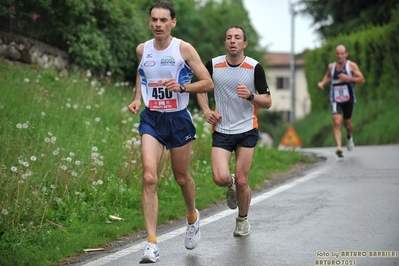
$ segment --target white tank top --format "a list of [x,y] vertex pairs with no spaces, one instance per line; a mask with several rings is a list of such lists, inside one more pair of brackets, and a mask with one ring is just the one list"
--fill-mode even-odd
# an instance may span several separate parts
[[142,95],[145,106],[154,111],[167,112],[173,112],[182,110],[187,107],[189,100],[189,93],[171,92],[161,83],[168,78],[173,78],[180,84],[190,83],[193,75],[193,71],[185,62],[181,56],[179,47],[181,39],[173,38],[170,44],[165,50],[159,51],[154,49],[154,39],[150,40],[145,43],[142,58],[138,70],[141,80],[141,87]]

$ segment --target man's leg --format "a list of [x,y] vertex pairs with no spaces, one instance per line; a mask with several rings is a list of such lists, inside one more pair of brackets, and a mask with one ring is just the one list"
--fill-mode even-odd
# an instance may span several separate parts
[[190,143],[180,147],[170,149],[171,155],[172,171],[173,171],[176,181],[179,185],[182,191],[183,197],[184,197],[188,212],[189,215],[195,215],[196,212],[195,203],[196,192],[195,183],[191,176],[189,172],[189,168],[191,156],[192,142],[188,142]]
[[243,236],[247,236],[250,232],[250,225],[248,220],[248,216],[250,205],[252,193],[251,189],[248,184],[248,179],[252,161],[254,150],[254,148],[247,148],[239,146],[236,151],[236,165],[235,169],[236,175],[237,201],[238,199],[238,216],[236,219],[236,227],[234,232],[234,236],[242,237]]
[[236,164],[235,169],[236,183],[238,204],[239,212],[239,216],[243,217],[247,215],[249,211],[249,207],[250,205],[252,192],[248,184],[248,178],[252,162],[254,152],[254,148],[249,148],[238,146],[236,153]]
[[172,168],[175,178],[181,189],[187,207],[186,224],[186,233],[185,237],[184,244],[187,249],[191,250],[197,247],[200,241],[201,236],[200,227],[200,216],[199,212],[196,208],[195,200],[196,198],[196,190],[195,183],[193,179],[189,173],[189,167],[191,155],[192,141],[183,146],[171,149],[171,154]]
[[352,116],[354,108],[354,103],[348,103],[344,105],[343,110],[343,118],[344,122],[343,123],[346,130],[347,135],[346,136],[346,144],[348,151],[349,151],[353,150],[354,146],[353,135],[353,129]]
[[353,125],[351,117],[350,119],[344,119],[344,127],[345,127],[347,132],[347,136],[350,136],[348,137],[352,136],[353,132]]
[[232,179],[229,168],[229,163],[231,158],[232,152],[229,151],[225,149],[218,147],[212,147],[211,154],[211,162],[214,182],[219,186],[224,187],[228,187],[233,184],[232,183]]
[[212,169],[213,179],[216,184],[221,187],[228,187],[226,194],[226,200],[227,206],[231,209],[237,209],[237,201],[235,181],[235,174],[230,174],[229,163],[231,158],[232,152],[224,148],[216,147],[212,147],[211,156]]
[[142,195],[142,209],[144,217],[145,225],[148,237],[156,237],[156,232],[158,213],[158,205],[157,186],[158,178],[157,174],[164,148],[163,149],[163,145],[150,135],[148,134],[143,134],[142,139],[142,156],[143,170],[144,176],[143,175]]
[[341,114],[334,114],[332,115],[333,125],[333,133],[335,142],[337,147],[340,148],[342,145],[341,134],[342,116]]

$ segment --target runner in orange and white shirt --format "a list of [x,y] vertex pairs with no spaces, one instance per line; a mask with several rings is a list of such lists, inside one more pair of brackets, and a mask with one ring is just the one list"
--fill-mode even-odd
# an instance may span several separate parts
[[[255,147],[259,139],[257,113],[259,108],[270,109],[272,102],[263,67],[255,60],[244,55],[244,50],[248,43],[244,29],[234,24],[226,32],[224,43],[228,54],[214,58],[206,64],[206,66],[214,81],[215,111],[210,110],[207,94],[203,93],[197,94],[198,102],[206,118],[207,122],[213,125],[211,160],[212,170],[214,182],[219,186],[228,187],[226,197],[228,207],[232,209],[238,208],[238,214],[236,218],[236,225],[233,236],[247,236],[250,231],[250,225],[248,219],[249,208],[251,200],[251,189],[248,184],[248,179]],[[231,174],[229,165],[233,150],[236,154],[235,172]]]

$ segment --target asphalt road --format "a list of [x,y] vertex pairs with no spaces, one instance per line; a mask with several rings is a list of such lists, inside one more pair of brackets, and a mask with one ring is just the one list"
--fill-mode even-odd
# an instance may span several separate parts
[[[180,221],[168,226],[161,227],[158,233],[160,260],[156,265],[218,266],[223,265],[235,266],[258,265],[284,266],[289,265],[367,265],[374,266],[399,265],[399,144],[385,146],[358,146],[351,153],[344,151],[345,159],[338,159],[334,154],[334,148],[303,149],[302,152],[311,152],[326,158],[325,162],[283,183],[266,190],[258,191],[253,194],[249,219],[251,226],[251,235],[241,238],[232,237],[237,210],[229,210],[225,204],[201,211],[201,226],[202,238],[199,246],[191,251],[185,249],[183,243],[185,230],[184,223]],[[98,266],[102,265],[113,266],[138,265],[143,251],[145,236],[113,250],[92,254],[90,258],[73,265]]]

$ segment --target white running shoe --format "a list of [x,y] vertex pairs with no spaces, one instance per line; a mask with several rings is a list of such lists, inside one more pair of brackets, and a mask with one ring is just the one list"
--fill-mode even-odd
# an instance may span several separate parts
[[234,236],[239,236],[237,237],[245,236],[249,235],[250,229],[250,225],[247,219],[242,219],[244,218],[237,217],[236,220],[236,227],[234,232]]
[[347,140],[347,149],[348,151],[352,151],[354,147],[354,145],[353,136],[352,136],[348,139]]
[[235,176],[236,175],[232,174],[231,175],[233,182],[232,186],[228,188],[226,195],[226,200],[227,204],[230,209],[236,209],[237,207],[237,200],[236,191],[235,180]]
[[187,227],[186,232],[185,241],[184,241],[186,249],[192,250],[193,249],[197,247],[199,243],[201,238],[200,225],[200,214],[198,210],[196,210],[197,214],[197,219],[195,223],[193,224],[188,224],[187,219],[186,222]]
[[158,245],[155,244],[151,242],[147,242],[147,243],[144,249],[144,253],[141,259],[140,263],[153,263],[158,262],[160,258],[159,253]]

